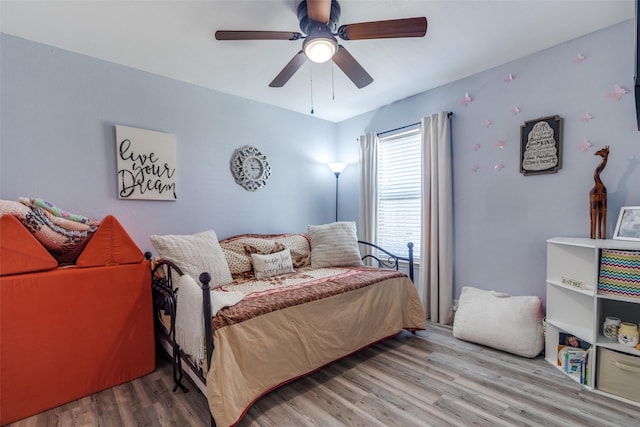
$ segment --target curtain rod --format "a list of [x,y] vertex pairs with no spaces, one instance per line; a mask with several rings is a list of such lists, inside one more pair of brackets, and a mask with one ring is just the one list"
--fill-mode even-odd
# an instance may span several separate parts
[[377,136],[380,136],[389,133],[397,131],[411,127],[422,124],[420,123],[422,122],[418,122],[414,123],[403,126],[393,129],[377,133]]
[[[417,122],[415,123],[414,123],[403,126],[393,129],[377,133],[377,136],[380,136],[389,133],[401,130],[421,124],[421,122]],[[447,114],[449,118],[455,114],[453,112],[448,112]]]

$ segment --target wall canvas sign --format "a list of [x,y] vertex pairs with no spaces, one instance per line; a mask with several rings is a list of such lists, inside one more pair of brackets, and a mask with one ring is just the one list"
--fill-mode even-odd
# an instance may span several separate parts
[[176,158],[175,135],[166,133],[118,125],[116,125],[116,146],[118,198],[123,199],[168,200],[176,200]]
[[548,173],[555,173],[561,168],[562,162],[562,129],[563,119],[558,116],[549,116],[525,122],[521,127],[520,156],[520,171],[525,175],[530,175]]

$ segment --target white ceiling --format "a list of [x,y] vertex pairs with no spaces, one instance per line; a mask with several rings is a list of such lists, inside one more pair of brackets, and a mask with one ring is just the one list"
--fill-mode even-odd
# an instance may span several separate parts
[[215,41],[215,30],[255,30],[300,31],[296,11],[299,0],[126,1],[0,0],[0,30],[5,33],[272,105],[306,114],[313,108],[315,117],[338,122],[404,98],[530,54],[574,38],[634,17],[635,0],[388,0],[384,1],[340,0],[342,12],[339,24],[423,16],[429,21],[425,38],[347,41],[340,41],[375,80],[371,85],[359,90],[335,65],[306,63],[283,88],[269,88],[268,84],[300,49],[303,41]]

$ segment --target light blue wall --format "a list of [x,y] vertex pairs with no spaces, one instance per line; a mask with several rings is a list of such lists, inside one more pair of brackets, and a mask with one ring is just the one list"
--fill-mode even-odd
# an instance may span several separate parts
[[[2,34],[1,81],[0,198],[14,200],[19,196],[46,197],[69,210],[97,217],[114,213],[143,249],[150,249],[149,234],[188,233],[212,228],[222,237],[245,232],[305,231],[307,224],[333,221],[335,178],[324,163],[334,160],[350,162],[340,178],[340,220],[358,220],[358,136],[365,131],[380,132],[419,121],[422,116],[439,111],[452,111],[455,229],[455,297],[463,285],[545,297],[546,239],[555,235],[589,236],[588,195],[599,158],[593,156],[596,149],[608,144],[611,148],[609,164],[601,176],[609,192],[609,237],[612,233],[620,206],[640,204],[640,133],[636,130],[633,94],[629,93],[616,102],[607,97],[617,83],[630,90],[633,85],[633,21],[629,21],[418,95],[337,124],[331,123]],[[177,146],[178,201],[172,202],[117,200],[116,195],[115,156],[115,123],[176,134]],[[563,168],[556,174],[524,177],[519,171],[519,132],[524,121],[556,114],[564,118]],[[234,148],[247,144],[255,145],[268,155],[274,173],[266,188],[249,194],[233,182],[228,164]],[[586,138],[594,144],[586,153],[577,148]],[[466,108],[459,101],[467,91],[474,99]],[[580,52],[587,57],[581,64],[573,61]],[[594,117],[588,124],[581,120],[587,111]],[[516,77],[510,84],[503,81],[509,72]],[[507,142],[503,150],[494,146],[499,139]],[[500,172],[493,168],[500,161],[506,167]],[[488,129],[482,125],[486,118],[494,122]],[[516,105],[522,110],[517,116],[511,113]]]
[[[0,199],[15,200],[20,196],[43,197],[70,211],[100,218],[107,214],[115,214],[143,250],[151,249],[148,236],[152,234],[179,234],[214,229],[220,238],[239,233],[306,231],[307,225],[328,222],[334,219],[335,177],[325,163],[335,159],[336,125],[332,123],[81,55],[2,34],[1,43],[1,94]],[[115,124],[167,132],[176,135],[177,167],[177,201],[137,201],[116,199]],[[229,170],[229,161],[235,148],[246,144],[254,145],[267,155],[272,168],[272,176],[267,186],[253,193],[248,192],[235,183]]]
[[[601,176],[609,195],[608,236],[612,235],[620,206],[640,204],[640,134],[635,126],[634,95],[630,92],[617,101],[608,98],[616,83],[631,91],[634,83],[634,40],[633,21],[628,21],[490,70],[485,71],[340,123],[338,129],[341,157],[353,163],[341,179],[343,218],[358,219],[358,153],[357,138],[364,131],[380,132],[419,121],[422,116],[441,111],[452,111],[455,252],[454,263],[455,298],[464,285],[509,292],[515,295],[537,295],[545,297],[546,239],[555,236],[589,236],[588,194],[594,184],[593,175],[600,158],[593,153],[605,145],[610,145],[609,163]],[[525,121],[558,114],[564,121],[562,170],[555,174],[524,176],[519,171],[520,127]],[[585,152],[577,149],[585,138],[594,146]],[[474,100],[466,107],[459,102],[468,93]],[[594,117],[589,123],[581,120],[588,111]],[[580,52],[587,58],[580,63],[574,61]],[[493,166],[502,162],[505,168],[498,172]],[[510,73],[516,78],[509,83],[503,81]],[[496,147],[498,139],[507,143],[502,149]],[[492,120],[492,126],[484,128],[483,121]],[[511,111],[517,106],[522,110],[516,116]],[[473,149],[474,143],[480,145],[478,152]],[[477,173],[472,170],[473,164],[479,166]]]

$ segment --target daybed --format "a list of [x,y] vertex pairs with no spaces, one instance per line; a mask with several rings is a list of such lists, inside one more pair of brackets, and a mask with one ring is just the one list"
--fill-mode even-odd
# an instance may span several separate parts
[[[158,339],[173,358],[175,386],[187,390],[182,383],[183,368],[208,399],[213,424],[224,426],[237,424],[254,401],[269,391],[405,329],[413,331],[425,329],[425,316],[412,280],[397,269],[400,261],[413,261],[409,244],[410,257],[384,256],[383,261],[391,264],[395,269],[364,266],[360,256],[354,223],[341,222],[319,226],[310,226],[308,234],[242,235],[218,241],[213,231],[187,236],[152,236],[151,240],[161,259],[155,262],[153,286]],[[181,329],[181,318],[194,311],[196,319],[190,323],[201,335],[195,335]],[[202,284],[196,284],[192,277],[198,277]]]
[[[3,208],[0,223],[0,425],[6,424],[147,374],[155,369],[155,354],[151,292],[148,284],[151,279],[150,264],[113,215],[105,217],[90,238],[65,239],[69,250],[72,246],[82,249],[71,265],[68,257],[62,266],[34,235],[40,237],[45,230],[33,214],[15,215]],[[2,201],[2,208],[16,202]],[[69,256],[70,250],[53,254]]]

